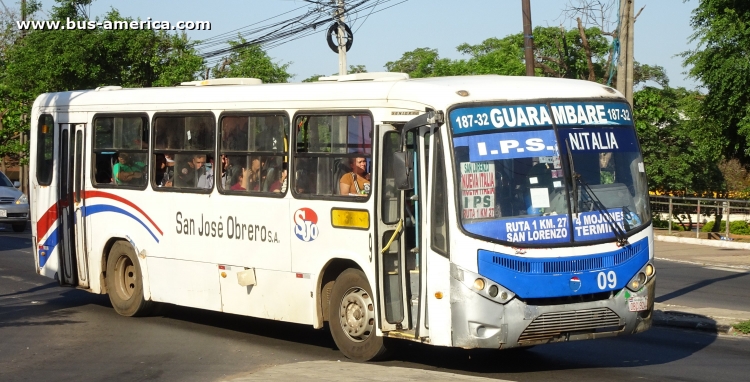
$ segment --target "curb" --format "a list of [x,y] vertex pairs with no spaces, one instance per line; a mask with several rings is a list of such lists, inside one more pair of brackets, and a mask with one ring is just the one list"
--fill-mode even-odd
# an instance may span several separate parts
[[733,326],[744,321],[750,320],[750,312],[711,308],[694,308],[664,303],[655,303],[652,318],[652,324],[656,326],[677,327],[677,328],[697,330],[718,334],[727,334],[744,336],[746,335],[735,330]]
[[744,335],[736,332],[732,324],[724,323],[720,323],[710,318],[702,316],[697,316],[678,312],[655,310],[653,314],[653,325],[657,326],[672,327],[703,331],[716,334],[733,334]]

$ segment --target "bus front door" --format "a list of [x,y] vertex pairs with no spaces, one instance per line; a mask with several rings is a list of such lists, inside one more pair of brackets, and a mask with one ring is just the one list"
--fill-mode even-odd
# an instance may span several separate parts
[[376,256],[377,264],[380,325],[382,331],[401,331],[403,335],[412,336],[420,335],[416,329],[423,318],[420,314],[420,296],[422,292],[421,261],[419,254],[419,199],[424,179],[420,168],[424,162],[422,156],[425,151],[417,148],[424,143],[423,135],[412,132],[409,138],[409,150],[414,151],[414,174],[417,186],[412,190],[400,190],[396,188],[392,158],[392,153],[399,150],[401,143],[401,134],[393,126],[381,124],[378,128],[379,140],[378,158],[379,186],[377,196],[378,211]]
[[85,124],[60,123],[60,149],[58,185],[58,194],[59,243],[60,263],[59,280],[61,285],[89,287],[85,221],[85,208],[83,195],[85,187]]

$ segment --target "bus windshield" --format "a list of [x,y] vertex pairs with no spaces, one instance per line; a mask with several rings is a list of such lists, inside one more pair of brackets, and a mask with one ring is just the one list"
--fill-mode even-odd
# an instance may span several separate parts
[[[450,118],[454,135],[453,143],[457,180],[457,192],[460,198],[460,221],[466,232],[498,241],[534,245],[619,239],[644,225],[649,218],[645,172],[628,106],[616,103],[563,103],[565,104],[458,108],[452,111]],[[558,129],[552,128],[554,119]]]

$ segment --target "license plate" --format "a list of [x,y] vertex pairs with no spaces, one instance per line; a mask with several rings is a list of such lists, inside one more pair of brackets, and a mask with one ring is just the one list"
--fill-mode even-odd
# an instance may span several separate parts
[[628,303],[629,311],[643,311],[648,309],[647,306],[647,298],[642,296],[636,296],[628,298]]
[[7,217],[7,210],[1,209],[0,210],[0,217]]

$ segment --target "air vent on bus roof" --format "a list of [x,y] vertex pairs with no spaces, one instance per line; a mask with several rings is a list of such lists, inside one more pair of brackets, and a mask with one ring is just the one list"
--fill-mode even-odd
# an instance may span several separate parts
[[116,90],[120,90],[123,88],[120,86],[102,86],[96,88],[95,91],[109,91]]
[[262,84],[262,80],[255,78],[221,78],[219,79],[213,79],[198,81],[182,82],[179,86],[212,86],[235,85],[257,85]]
[[371,72],[369,73],[358,73],[341,76],[320,77],[317,81],[326,82],[339,82],[362,81],[394,81],[405,80],[410,78],[407,73],[391,72]]

